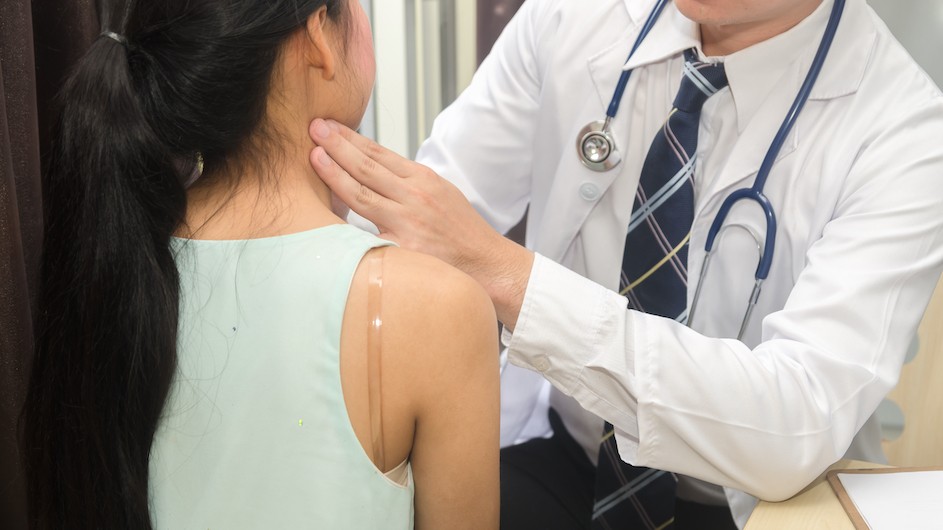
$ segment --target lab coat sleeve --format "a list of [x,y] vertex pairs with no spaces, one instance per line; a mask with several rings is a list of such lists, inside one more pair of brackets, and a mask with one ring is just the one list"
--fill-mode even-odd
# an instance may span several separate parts
[[564,393],[573,396],[586,408],[615,425],[621,456],[629,463],[677,472],[750,493],[764,500],[778,501],[791,497],[845,453],[855,435],[897,381],[905,354],[943,268],[943,101],[938,97],[897,120],[897,125],[882,131],[859,153],[844,177],[840,197],[821,237],[812,244],[784,307],[762,320],[762,342],[753,350],[739,341],[707,338],[673,321],[628,310],[622,297],[543,259],[536,260],[520,318],[510,344],[511,362],[540,371]]
[[545,55],[552,52],[553,40],[548,34],[554,32],[553,14],[560,0],[530,0],[524,4],[505,29],[475,75],[469,87],[435,120],[430,137],[421,147],[415,158],[458,186],[482,216],[499,232],[506,233],[524,216],[529,200],[534,138],[541,82],[541,64]]
[[[514,364],[540,372],[555,386],[566,394],[576,397],[582,406],[604,418],[637,442],[636,389],[633,343],[628,337],[635,335],[632,321],[625,318],[627,307],[626,299],[537,253],[532,269],[525,297],[515,330],[505,335],[510,359]],[[605,346],[627,350],[621,355],[606,355],[607,365],[599,372],[590,368],[590,363]]]

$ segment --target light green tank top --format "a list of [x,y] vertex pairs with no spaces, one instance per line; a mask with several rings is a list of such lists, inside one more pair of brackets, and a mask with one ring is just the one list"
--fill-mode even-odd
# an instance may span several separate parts
[[414,487],[410,473],[406,487],[393,482],[375,467],[360,445],[349,420],[341,388],[339,354],[342,320],[353,274],[367,250],[388,243],[349,225],[335,225],[286,236],[240,241],[173,240],[181,283],[181,302],[177,375],[152,447],[150,483],[151,510],[156,528],[177,530],[282,529],[412,529]]

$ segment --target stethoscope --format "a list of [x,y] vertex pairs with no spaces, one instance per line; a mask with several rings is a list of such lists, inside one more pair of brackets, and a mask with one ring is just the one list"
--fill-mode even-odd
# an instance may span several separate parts
[[[688,325],[692,323],[718,235],[728,228],[739,228],[748,231],[756,243],[759,256],[755,277],[755,284],[737,338],[742,339],[771,268],[776,239],[776,216],[771,203],[763,191],[770,172],[775,161],[809,96],[825,62],[844,10],[845,0],[835,0],[825,32],[808,73],[790,109],[769,148],[752,187],[740,189],[730,194],[724,201],[709,230],[705,246],[706,255],[687,320]],[[600,172],[610,171],[622,162],[611,129],[611,123],[617,114],[632,71],[627,70],[622,73],[607,112],[605,120],[592,122],[580,131],[577,146],[580,159],[587,168]],[[753,230],[739,224],[723,225],[732,207],[741,200],[754,201],[761,207],[766,219],[765,245]],[[643,26],[626,62],[630,60],[652,29],[669,0],[659,0]]]

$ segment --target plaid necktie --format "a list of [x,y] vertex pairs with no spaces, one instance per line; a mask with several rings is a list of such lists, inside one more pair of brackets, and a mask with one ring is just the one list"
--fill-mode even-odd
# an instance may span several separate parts
[[[685,51],[684,75],[671,112],[662,130],[656,135],[643,166],[626,240],[619,292],[628,298],[630,308],[686,323],[687,255],[694,210],[693,182],[699,121],[702,106],[708,98],[727,85],[722,63],[714,65],[697,61],[693,50]],[[598,461],[593,522],[593,529],[660,529],[668,527],[673,522],[676,482],[674,475],[667,472],[629,466],[619,456],[611,424],[606,424]]]

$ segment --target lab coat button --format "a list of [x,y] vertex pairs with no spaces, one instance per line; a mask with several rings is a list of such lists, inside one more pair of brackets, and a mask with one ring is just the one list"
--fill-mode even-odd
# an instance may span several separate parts
[[535,369],[540,372],[545,372],[550,368],[549,361],[544,357],[540,357],[542,358],[535,359],[533,364]]
[[598,199],[600,195],[600,191],[598,186],[593,183],[583,183],[580,188],[580,195],[584,200],[589,201],[594,201]]

